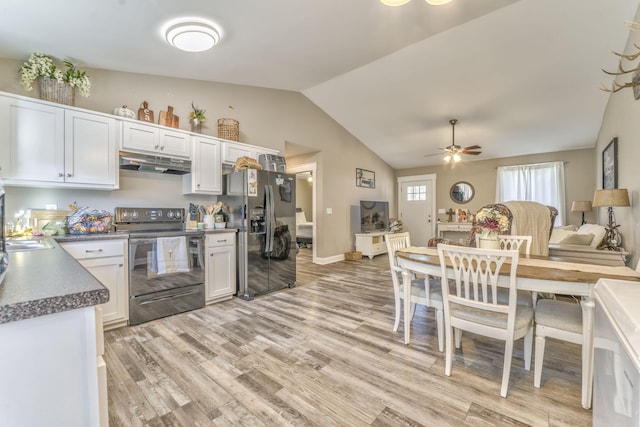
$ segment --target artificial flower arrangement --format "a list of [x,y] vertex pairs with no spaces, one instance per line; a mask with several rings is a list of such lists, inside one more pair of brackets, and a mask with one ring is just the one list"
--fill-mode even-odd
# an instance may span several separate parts
[[189,114],[190,119],[193,120],[197,120],[201,122],[202,122],[206,121],[206,117],[205,114],[206,110],[205,109],[201,109],[192,102],[192,110]]
[[479,230],[483,238],[497,238],[497,235],[510,229],[510,222],[509,218],[493,208],[488,207],[480,210],[475,217],[475,226],[476,230]]
[[24,63],[20,70],[21,74],[21,82],[26,91],[31,91],[33,88],[33,82],[40,77],[45,77],[53,79],[59,82],[63,82],[68,84],[72,87],[77,87],[81,96],[88,97],[90,89],[90,80],[86,73],[76,68],[73,63],[67,60],[63,61],[67,68],[65,72],[56,67],[51,57],[40,52],[31,53],[29,60]]

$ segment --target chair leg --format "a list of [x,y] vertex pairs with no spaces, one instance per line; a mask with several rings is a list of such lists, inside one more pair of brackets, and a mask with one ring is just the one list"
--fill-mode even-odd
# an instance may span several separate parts
[[532,348],[533,342],[533,326],[530,326],[528,331],[524,338],[524,354],[525,366],[525,370],[530,371],[531,365]]
[[506,397],[510,378],[510,373],[512,358],[513,349],[514,341],[511,339],[507,339],[505,345],[504,362],[502,383],[500,397]]
[[444,333],[445,335],[444,326],[444,319],[443,310],[441,309],[437,309],[436,312],[436,319],[438,338],[438,346],[439,352],[443,352],[444,350]]
[[447,321],[447,325],[445,325],[445,339],[446,339],[444,363],[444,374],[449,377],[451,376],[451,366],[453,362],[453,329],[448,323]]
[[535,355],[534,378],[534,387],[539,389],[541,381],[541,371],[542,373],[545,345],[546,341],[544,336],[536,335],[535,342]]
[[393,332],[397,332],[399,325],[400,319],[400,315],[402,310],[401,305],[401,300],[399,295],[395,295],[395,319],[393,327]]
[[413,320],[414,314],[415,316],[416,306],[417,304],[415,303],[411,303],[410,315],[410,319]]
[[459,328],[455,328],[454,330],[455,340],[455,348],[459,349],[461,346],[461,336],[462,332]]

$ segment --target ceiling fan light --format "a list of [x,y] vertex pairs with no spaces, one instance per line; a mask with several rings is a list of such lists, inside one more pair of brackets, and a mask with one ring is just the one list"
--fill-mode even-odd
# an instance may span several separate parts
[[454,163],[455,161],[456,163],[460,161],[461,159],[460,155],[457,153],[456,152],[453,156]]
[[447,4],[453,0],[426,0],[427,3],[431,5],[435,5],[435,6]]
[[400,6],[405,4],[409,2],[411,0],[380,0],[384,5],[389,6],[395,7],[396,6]]
[[451,156],[450,154],[446,154],[444,158],[445,162],[449,162],[451,160]]

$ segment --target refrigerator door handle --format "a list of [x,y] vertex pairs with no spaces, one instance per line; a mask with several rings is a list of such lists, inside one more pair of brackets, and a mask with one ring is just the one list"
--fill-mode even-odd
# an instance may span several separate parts
[[271,191],[272,189],[270,185],[265,185],[265,220],[266,224],[265,247],[265,254],[270,254],[273,250],[274,227],[273,214],[273,202],[272,195]]

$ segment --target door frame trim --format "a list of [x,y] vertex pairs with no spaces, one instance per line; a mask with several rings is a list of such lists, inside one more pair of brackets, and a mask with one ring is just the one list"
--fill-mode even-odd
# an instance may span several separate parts
[[424,174],[422,175],[417,175],[397,177],[397,195],[398,217],[400,217],[400,212],[402,192],[402,184],[407,182],[418,181],[432,181],[432,186],[431,190],[433,201],[431,208],[431,235],[434,236],[436,235],[436,225],[437,221],[436,206],[437,174]]
[[312,191],[312,220],[313,224],[312,235],[312,263],[318,264],[317,249],[319,242],[317,238],[317,230],[318,226],[317,217],[317,187],[318,183],[317,168],[317,162],[313,162],[309,163],[301,164],[291,166],[287,166],[287,173],[291,173],[294,174],[304,172],[311,171],[313,180]]

